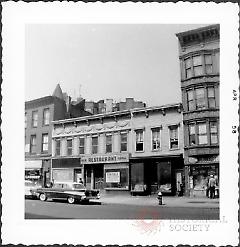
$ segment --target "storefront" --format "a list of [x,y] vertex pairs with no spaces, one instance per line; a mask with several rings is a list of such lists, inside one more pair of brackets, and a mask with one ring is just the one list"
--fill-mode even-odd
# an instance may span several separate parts
[[57,182],[61,181],[68,182],[79,182],[80,179],[83,179],[83,168],[80,161],[80,158],[63,158],[59,159],[52,159],[52,182]]
[[138,195],[145,194],[153,194],[158,192],[156,191],[160,191],[164,194],[171,195],[175,195],[178,189],[180,191],[180,183],[184,182],[183,175],[183,158],[180,154],[180,156],[176,157],[156,158],[158,157],[146,158],[136,158],[130,160],[130,167],[131,177],[130,186],[131,194],[135,195],[140,194]]
[[25,180],[30,180],[38,184],[41,184],[41,186],[43,182],[42,169],[42,160],[25,160]]
[[81,158],[81,162],[84,166],[84,181],[87,188],[96,189],[104,189],[107,191],[129,191],[129,154],[110,154],[108,155],[93,155],[85,156]]
[[[197,197],[207,197],[208,179],[209,181],[210,175],[213,175],[216,181],[216,186],[218,190],[219,191],[219,156],[214,155],[216,156],[207,156],[195,158],[190,158],[190,162],[192,162],[192,163],[188,168],[189,177],[188,180],[189,180],[190,196]],[[217,194],[220,192],[215,192]]]

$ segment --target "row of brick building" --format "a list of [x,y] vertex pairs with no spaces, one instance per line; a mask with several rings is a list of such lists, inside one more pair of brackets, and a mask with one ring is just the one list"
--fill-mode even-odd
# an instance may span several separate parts
[[92,104],[81,99],[74,102],[62,92],[58,84],[53,95],[30,101],[25,103],[25,178],[39,180],[46,186],[50,181],[77,181],[81,178],[86,186],[90,188],[96,188],[115,193],[142,193],[147,194],[154,193],[158,190],[174,195],[183,187],[186,195],[205,196],[208,176],[213,173],[219,180],[219,30],[219,25],[212,25],[206,27],[177,34],[179,42],[179,57],[181,72],[182,103],[151,107],[147,107],[143,102],[135,101],[131,98],[126,99],[126,102],[100,101]]

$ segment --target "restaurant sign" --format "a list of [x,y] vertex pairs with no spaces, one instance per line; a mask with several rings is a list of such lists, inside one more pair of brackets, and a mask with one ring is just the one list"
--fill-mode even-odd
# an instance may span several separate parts
[[118,154],[114,155],[95,155],[85,156],[81,157],[81,164],[89,164],[106,163],[116,163],[125,162],[129,162],[129,155],[127,154]]

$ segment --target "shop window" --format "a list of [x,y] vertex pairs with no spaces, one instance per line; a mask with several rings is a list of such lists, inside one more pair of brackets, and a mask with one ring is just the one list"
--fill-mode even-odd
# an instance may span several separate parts
[[199,110],[204,109],[206,108],[206,104],[204,94],[204,88],[196,88],[196,108]]
[[27,113],[25,111],[25,130],[27,127]]
[[143,134],[143,130],[136,130],[136,151],[144,151],[144,145]]
[[106,135],[106,153],[111,153],[112,151],[112,135]]
[[212,74],[213,72],[212,59],[212,55],[208,54],[205,54],[204,57],[205,62],[205,66],[206,74]]
[[208,98],[208,107],[211,108],[215,108],[216,106],[215,96],[215,92],[214,87],[209,87],[207,88]]
[[55,151],[56,156],[60,156],[60,152],[61,144],[60,139],[57,139],[56,142],[56,153]]
[[70,139],[67,139],[67,155],[70,155],[68,156],[72,155],[72,148],[73,150],[72,141],[74,140]]
[[43,110],[43,125],[49,125],[50,123],[50,112],[49,108],[47,108]]
[[42,134],[42,152],[48,152],[48,134]]
[[127,168],[107,168],[103,171],[105,171],[105,182],[106,180],[105,187],[108,188],[117,188],[128,189],[129,179],[129,169]]
[[171,177],[171,163],[169,162],[159,162],[157,165],[157,175],[159,191],[166,193],[170,193],[172,192]]
[[144,164],[142,163],[133,163],[131,166],[131,191],[140,192],[144,192],[144,191],[146,187],[144,183]]
[[30,140],[30,152],[31,154],[35,154],[36,152],[36,135],[31,135]]
[[206,123],[199,123],[198,126],[198,144],[202,145],[203,144],[207,144],[207,128]]
[[159,150],[160,148],[160,128],[156,128],[152,129],[152,150]]
[[196,144],[196,137],[195,128],[195,124],[191,124],[190,126],[189,124],[189,145],[192,146]]
[[85,138],[84,137],[80,137],[79,140],[79,152],[80,154],[84,154],[85,152]]
[[217,144],[218,142],[218,129],[217,122],[210,122],[210,138],[211,144]]
[[172,126],[169,126],[170,140],[170,149],[178,148],[178,126],[176,125]]
[[121,144],[120,146],[121,150],[120,151],[122,152],[127,151],[127,133],[122,133],[120,134]]
[[94,154],[98,153],[98,136],[94,136],[96,137],[92,137],[92,154]]
[[33,111],[32,114],[32,127],[37,127],[38,123],[38,111]]
[[190,58],[187,58],[183,61],[185,61],[185,72],[186,78],[191,78],[192,76],[192,69],[191,62],[192,64],[191,57],[188,57]]

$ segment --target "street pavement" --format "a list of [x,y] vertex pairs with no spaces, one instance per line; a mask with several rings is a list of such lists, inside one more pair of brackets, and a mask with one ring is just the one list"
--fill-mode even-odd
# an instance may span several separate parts
[[163,197],[163,205],[158,205],[158,200],[156,199],[156,195],[148,196],[113,195],[103,194],[100,200],[93,201],[88,204],[75,204],[71,205],[63,201],[57,202],[48,201],[44,202],[37,200],[25,200],[25,219],[190,219],[188,220],[195,219],[199,220],[210,219],[219,219],[219,199],[199,198],[177,197]]

